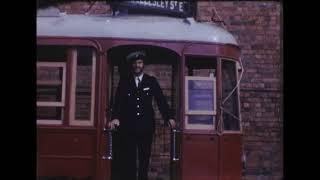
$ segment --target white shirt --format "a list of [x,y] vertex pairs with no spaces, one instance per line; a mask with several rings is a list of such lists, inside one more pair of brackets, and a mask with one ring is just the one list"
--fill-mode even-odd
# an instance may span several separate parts
[[138,87],[138,83],[139,83],[138,79],[139,77],[140,83],[141,83],[143,76],[143,72],[142,74],[138,76],[134,76],[135,78],[135,82],[137,87]]

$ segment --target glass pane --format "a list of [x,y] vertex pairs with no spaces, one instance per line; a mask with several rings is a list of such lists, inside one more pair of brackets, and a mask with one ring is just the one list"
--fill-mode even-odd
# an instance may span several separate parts
[[92,53],[93,53],[92,49],[88,48],[78,48],[77,70],[76,89],[75,101],[76,105],[75,112],[75,119],[78,120],[90,120],[91,105],[92,77]]
[[63,109],[60,107],[37,107],[37,119],[42,120],[63,120]]
[[209,115],[189,115],[188,118],[188,123],[191,124],[196,124],[209,125],[213,125],[215,121],[215,116]]
[[62,100],[62,86],[63,68],[61,67],[37,67],[37,101],[44,101],[61,102]]
[[196,76],[205,77],[216,76],[216,65],[217,67],[216,59],[211,57],[186,57],[186,61],[185,74],[187,76]]
[[[223,110],[223,122],[224,130],[240,130],[240,121],[236,118],[239,118],[238,109],[238,93],[236,89],[232,94],[225,102],[223,106],[225,110],[224,112]],[[236,66],[235,62],[229,61],[223,61],[222,64],[222,92],[223,100],[227,97],[236,85],[237,81],[236,76]]]
[[201,80],[189,80],[188,83],[188,101],[189,99],[188,106],[189,106],[188,109],[191,110],[206,110],[211,111],[214,109],[213,94],[214,96],[213,87],[213,81]]
[[67,48],[62,46],[38,46],[37,49],[37,61],[54,62],[65,62],[67,58]]

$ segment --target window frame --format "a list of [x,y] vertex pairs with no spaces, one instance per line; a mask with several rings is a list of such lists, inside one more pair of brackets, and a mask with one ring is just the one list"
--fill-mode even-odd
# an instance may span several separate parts
[[96,52],[94,48],[92,48],[92,62],[91,83],[91,97],[90,104],[91,102],[90,111],[90,119],[76,119],[76,94],[77,74],[77,70],[78,54],[78,50],[76,47],[71,49],[71,56],[70,60],[71,62],[71,66],[70,91],[70,95],[69,100],[70,104],[68,105],[70,106],[69,113],[69,126],[94,126],[94,118],[95,102],[96,80],[97,72],[96,74],[97,66],[96,68],[97,63],[96,60],[97,62]]
[[[241,134],[243,132],[242,123],[241,113],[240,98],[240,82],[238,87],[236,91],[234,92],[237,92],[237,107],[239,122],[239,130],[225,130],[224,127],[224,123],[223,112],[221,108],[222,131],[223,133],[228,134]],[[239,62],[237,60],[229,58],[221,57],[220,56],[221,66],[221,72],[223,71],[222,66],[223,62],[226,61],[230,61],[234,62],[235,68],[236,81],[238,84],[239,79],[239,75],[238,71],[239,67]],[[223,84],[222,86],[223,80],[222,73],[221,76],[221,90],[223,86]],[[222,98],[221,102],[223,100]],[[222,94],[221,95],[222,97]]]
[[[67,62],[51,62],[47,60],[45,61],[37,62],[36,64],[37,68],[40,67],[55,67],[62,68],[62,77],[61,86],[62,84],[61,93],[61,101],[53,101],[55,102],[47,101],[36,101],[36,106],[39,107],[58,107],[65,108],[66,106],[65,97],[66,99],[66,78],[67,74],[66,70],[67,66]],[[64,119],[58,120],[40,119],[39,120],[37,116],[37,125],[63,125]],[[55,79],[53,82],[49,80],[48,81],[44,80],[37,80],[37,86],[39,83],[43,85],[43,84],[48,85],[57,84],[57,82]],[[63,109],[60,110],[65,113]]]
[[[218,96],[217,90],[216,77],[212,76],[213,77],[193,76],[184,76],[185,81],[185,85],[184,89],[185,93],[185,104],[184,108],[185,112],[185,117],[184,121],[186,130],[206,130],[214,131],[216,130],[217,112],[217,104],[218,106],[217,99],[217,94]],[[213,99],[214,107],[212,111],[204,110],[199,110],[193,111],[195,110],[189,110],[189,96],[188,98],[189,93],[188,84],[189,84],[189,80],[205,80],[212,81],[213,83],[213,92],[214,90]],[[192,124],[188,123],[188,119],[190,115],[203,115],[212,116],[212,125],[194,124]]]

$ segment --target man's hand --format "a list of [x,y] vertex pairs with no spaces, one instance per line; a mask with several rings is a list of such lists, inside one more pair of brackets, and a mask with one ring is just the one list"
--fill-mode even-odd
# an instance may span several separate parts
[[108,127],[111,128],[112,131],[115,127],[120,125],[120,123],[119,119],[113,119],[110,123],[109,121]]
[[169,125],[173,130],[176,126],[176,123],[174,119],[169,119]]

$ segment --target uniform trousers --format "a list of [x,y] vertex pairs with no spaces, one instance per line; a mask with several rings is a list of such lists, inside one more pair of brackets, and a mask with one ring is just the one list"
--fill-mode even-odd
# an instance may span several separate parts
[[[153,138],[153,133],[126,133],[120,132],[118,139],[117,137],[118,142],[117,144],[119,148],[117,148],[118,152],[114,152],[118,155],[117,156],[116,160],[120,162],[117,163],[118,168],[117,179],[124,180],[139,180],[148,180],[148,173],[149,161],[150,157]],[[138,158],[138,164],[136,163]]]

